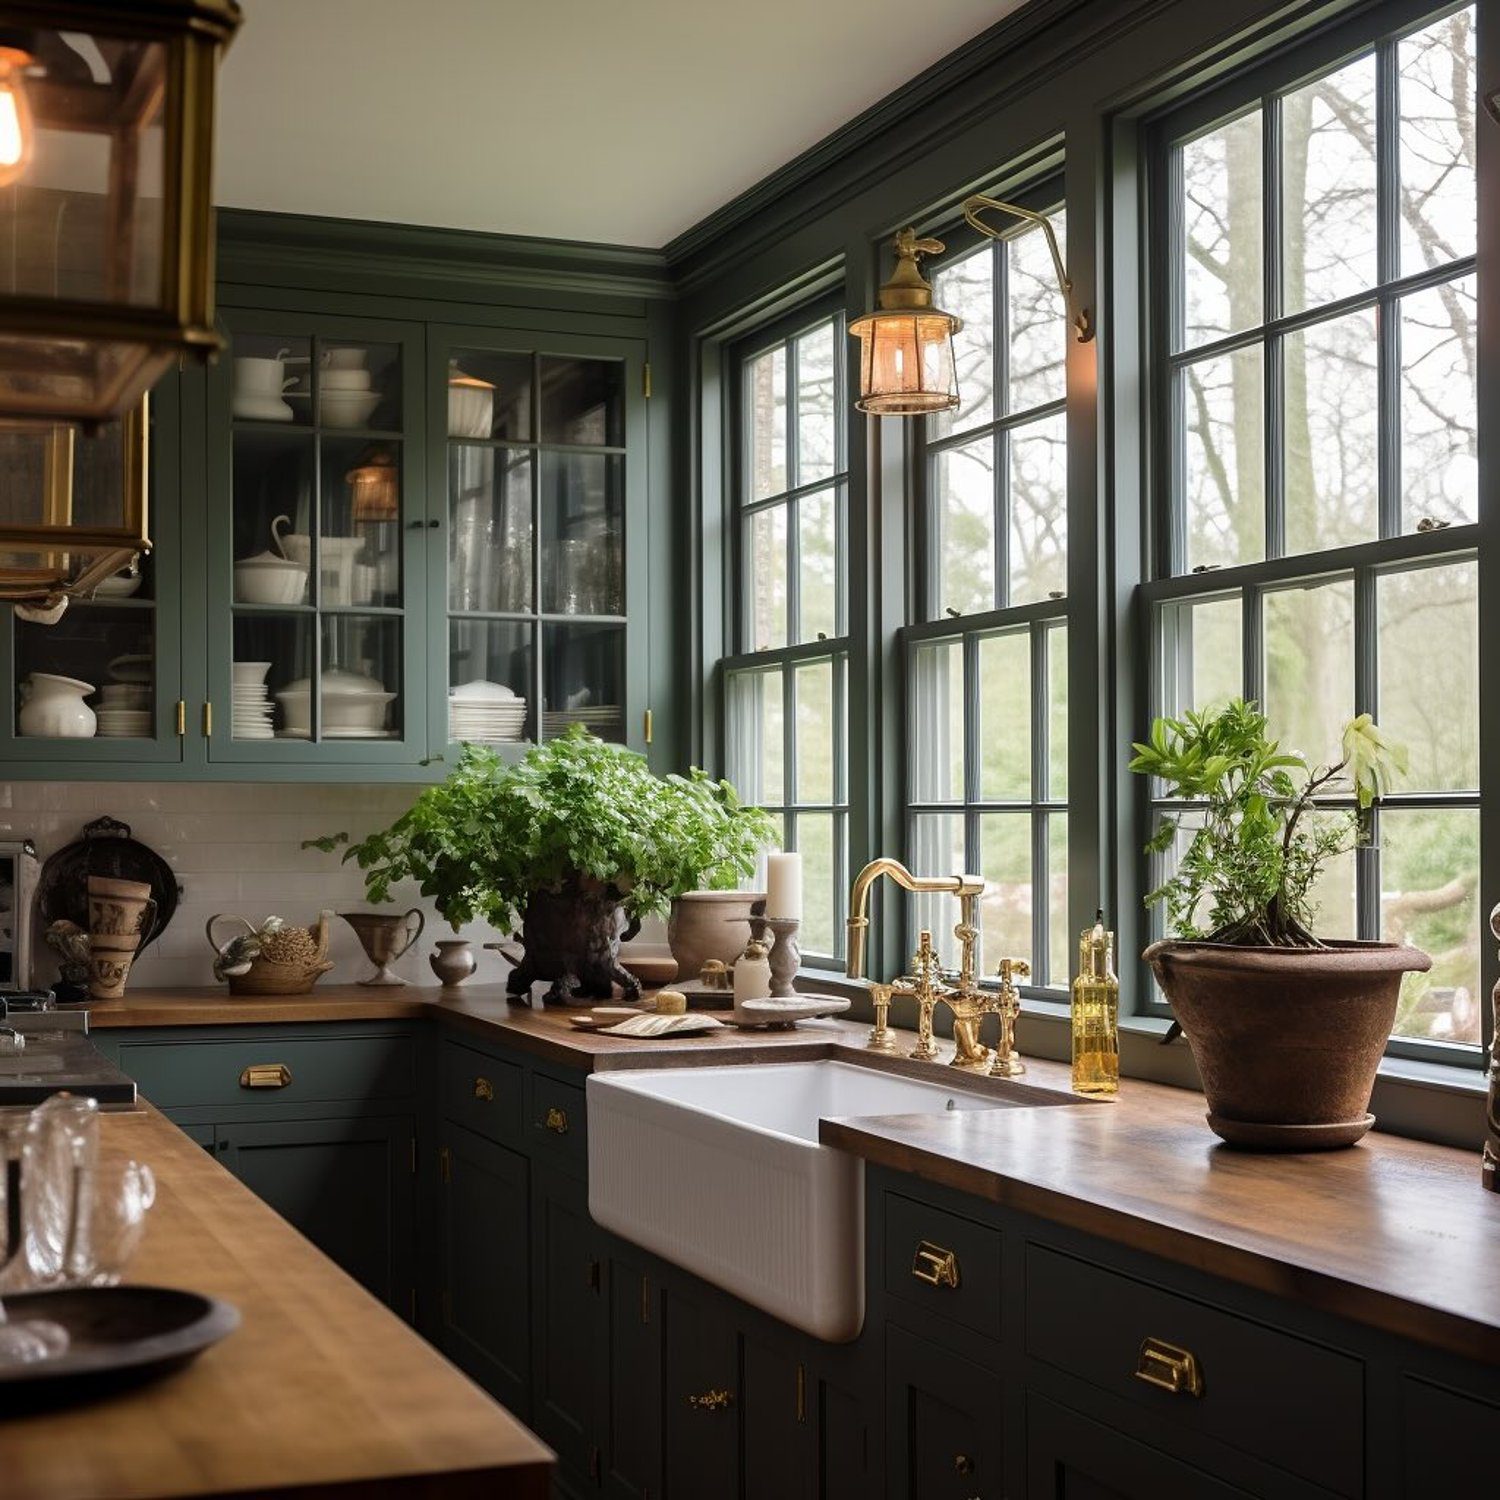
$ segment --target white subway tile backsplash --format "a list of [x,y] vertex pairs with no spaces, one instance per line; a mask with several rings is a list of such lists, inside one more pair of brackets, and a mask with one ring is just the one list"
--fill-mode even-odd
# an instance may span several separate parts
[[[212,953],[204,933],[205,922],[219,911],[257,921],[275,913],[298,925],[313,921],[322,907],[337,911],[367,909],[361,872],[336,854],[301,848],[304,840],[342,831],[357,839],[395,819],[416,797],[417,788],[368,784],[292,785],[184,783],[0,782],[0,837],[32,837],[42,859],[77,837],[85,823],[106,813],[130,824],[133,835],[157,850],[178,874],[182,894],[176,915],[164,935],[138,959],[130,981],[135,987],[212,984]],[[396,889],[390,912],[423,905],[428,923],[422,939],[396,966],[412,982],[432,983],[428,960],[434,938],[449,936],[449,929],[410,887]],[[335,921],[330,953],[337,966],[324,982],[351,982],[371,972],[351,928]],[[509,967],[498,956],[479,947],[497,935],[481,924],[460,934],[474,941],[480,965],[476,980],[499,980]]]

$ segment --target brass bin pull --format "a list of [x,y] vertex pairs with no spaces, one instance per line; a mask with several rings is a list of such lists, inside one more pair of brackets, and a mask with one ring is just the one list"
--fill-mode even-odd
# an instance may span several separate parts
[[566,1134],[570,1128],[567,1115],[563,1109],[554,1106],[548,1108],[543,1123],[545,1129],[558,1134]]
[[957,1289],[960,1283],[959,1263],[954,1252],[924,1240],[920,1242],[916,1250],[912,1266],[913,1277],[929,1285]]
[[1190,1351],[1153,1337],[1147,1337],[1142,1341],[1134,1377],[1171,1393],[1200,1398],[1204,1391],[1202,1370],[1196,1358]]
[[732,1406],[734,1398],[729,1390],[714,1388],[700,1395],[687,1395],[687,1404],[695,1409],[713,1412],[727,1409]]
[[285,1063],[262,1063],[250,1065],[243,1069],[239,1077],[239,1087],[247,1089],[279,1089],[288,1086],[292,1081],[291,1069]]
[[483,1076],[476,1076],[473,1083],[473,1095],[475,1099],[488,1102],[494,1099],[494,1087],[491,1081]]

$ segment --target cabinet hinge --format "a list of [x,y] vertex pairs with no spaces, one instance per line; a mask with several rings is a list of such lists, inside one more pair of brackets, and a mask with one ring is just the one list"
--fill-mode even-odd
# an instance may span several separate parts
[[445,1184],[450,1183],[452,1173],[450,1148],[444,1144],[439,1151],[439,1164],[440,1180]]
[[652,399],[652,368],[650,362],[645,362],[642,371],[642,392],[644,399]]
[[212,737],[213,715],[213,706],[211,701],[205,701],[202,706],[201,731],[204,738]]
[[590,1290],[599,1291],[601,1284],[601,1264],[598,1259],[591,1257],[588,1261],[586,1269],[586,1284]]
[[601,1459],[599,1447],[591,1445],[589,1452],[588,1469],[590,1480],[597,1483],[600,1479],[601,1469]]
[[178,699],[176,703],[175,710],[175,724],[177,737],[185,737],[186,729],[186,701]]
[[654,722],[652,709],[648,708],[644,711],[643,720],[643,733],[644,743],[649,746],[653,743]]

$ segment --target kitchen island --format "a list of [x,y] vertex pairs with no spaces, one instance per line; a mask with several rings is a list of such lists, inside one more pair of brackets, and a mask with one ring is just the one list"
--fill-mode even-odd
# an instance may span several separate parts
[[9,1500],[90,1500],[261,1494],[515,1497],[524,1500],[547,1495],[553,1456],[544,1445],[158,1112],[147,1106],[101,1118],[104,1152],[149,1162],[158,1179],[158,1196],[141,1250],[129,1271],[131,1282],[182,1288],[222,1298],[240,1309],[241,1327],[192,1363],[166,1377],[88,1404],[22,1414],[0,1412],[0,1492]]

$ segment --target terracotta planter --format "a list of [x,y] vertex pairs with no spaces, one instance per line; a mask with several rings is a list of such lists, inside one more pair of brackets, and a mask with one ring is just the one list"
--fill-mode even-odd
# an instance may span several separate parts
[[1229,1143],[1265,1149],[1306,1150],[1353,1144],[1375,1123],[1367,1109],[1376,1073],[1393,1024],[1403,974],[1429,970],[1431,958],[1411,946],[1336,940],[1323,949],[1294,949],[1167,941],[1155,943],[1144,952],[1187,1038],[1204,1085],[1210,1127]]
[[630,1001],[639,998],[640,984],[619,962],[620,942],[639,930],[639,923],[628,923],[622,909],[622,892],[613,885],[574,875],[553,889],[532,892],[524,910],[519,953],[511,943],[488,944],[517,963],[505,981],[508,993],[529,1002],[531,987],[538,980],[553,981],[544,998],[549,1002],[569,1003],[611,998],[616,984]]
[[750,919],[753,904],[765,901],[765,893],[737,891],[699,891],[685,894],[673,902],[667,933],[670,949],[678,964],[677,979],[688,983],[698,978],[706,961],[717,960],[731,966],[752,937]]

